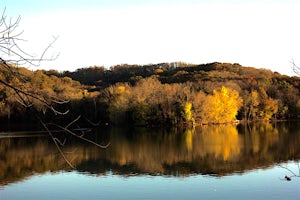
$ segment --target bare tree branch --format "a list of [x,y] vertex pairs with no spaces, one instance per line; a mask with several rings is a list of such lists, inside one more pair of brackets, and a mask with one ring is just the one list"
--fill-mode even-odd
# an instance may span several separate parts
[[290,169],[288,167],[280,165],[279,163],[278,166],[282,168],[287,170],[288,171],[294,176],[297,177],[295,176],[300,176],[300,174],[298,175]]
[[[20,78],[25,82],[28,82],[21,74],[16,71],[13,65],[17,66],[20,64],[29,64],[33,66],[39,66],[42,61],[51,61],[57,58],[58,55],[54,57],[46,58],[45,56],[48,51],[53,45],[56,41],[58,37],[53,37],[53,41],[46,47],[39,58],[35,58],[35,57],[27,53],[19,47],[18,42],[21,41],[26,41],[20,38],[23,31],[17,31],[17,29],[21,19],[19,15],[16,20],[8,19],[5,13],[6,9],[5,8],[1,15],[0,24],[0,35],[2,34],[2,37],[0,36],[0,66],[9,73],[13,78],[14,76]],[[28,98],[34,99],[41,103],[56,114],[63,115],[67,114],[70,111],[60,111],[53,107],[53,104],[63,104],[68,102],[64,100],[60,100],[56,98],[46,100],[45,97],[24,90],[15,85],[12,84],[4,80],[0,80],[0,84],[1,84],[11,89],[15,92],[19,99],[18,101],[25,107],[29,107],[33,105],[32,101]]]
[[[29,89],[25,87],[29,84],[30,78],[18,71],[18,66],[23,65],[39,66],[44,61],[54,61],[59,55],[59,54],[48,57],[47,55],[49,50],[59,38],[53,36],[52,41],[45,47],[40,56],[36,56],[29,54],[19,46],[19,42],[25,42],[26,40],[22,39],[23,30],[19,32],[18,27],[21,20],[20,16],[13,20],[12,18],[7,18],[6,14],[6,10],[5,8],[0,16],[0,72],[4,74],[4,78],[0,79],[0,85],[13,91],[16,101],[21,104],[24,108],[29,109],[34,113],[35,113],[42,126],[49,135],[63,158],[70,167],[74,169],[74,165],[68,160],[64,153],[62,147],[66,144],[66,139],[62,140],[54,136],[47,123],[45,123],[39,115],[35,106],[36,104],[43,105],[41,109],[45,115],[47,109],[56,115],[66,115],[70,110],[61,111],[56,108],[56,105],[62,105],[67,103],[70,101],[57,97],[51,96],[45,93],[42,93],[35,90],[32,85]],[[77,129],[71,129],[81,117],[79,115],[78,117],[65,126],[63,126],[56,124],[52,124],[59,128],[62,131],[75,137],[90,143],[101,148],[106,148],[110,145],[101,145],[84,137],[86,132],[79,128]],[[10,80],[17,79],[16,83]]]
[[300,67],[295,64],[294,60],[291,61],[291,62],[293,70],[296,74],[300,76]]
[[[39,66],[42,61],[51,61],[57,58],[59,54],[55,56],[51,56],[50,58],[46,58],[45,55],[47,51],[48,53],[49,48],[55,43],[58,38],[59,37],[53,37],[53,41],[49,43],[47,47],[45,48],[40,57],[36,58],[37,57],[29,54],[21,48],[20,49],[19,42],[22,41],[27,41],[19,37],[23,34],[23,29],[22,31],[18,31],[17,29],[19,24],[21,20],[21,18],[19,15],[14,21],[12,18],[8,19],[5,13],[6,9],[5,8],[1,15],[0,24],[0,53],[2,53],[2,55],[0,55],[1,59],[4,60],[9,63],[14,63],[12,64],[18,65],[24,63],[29,64],[33,66]],[[5,56],[7,57],[2,57]]]
[[81,135],[79,135],[69,129],[64,127],[57,124],[51,124],[61,129],[62,130],[63,130],[67,133],[72,135],[73,136],[85,141],[92,144],[96,146],[104,149],[108,147],[111,144],[109,143],[105,145],[102,145],[95,142],[86,138]]
[[44,122],[40,119],[40,122],[45,129],[48,133],[52,139],[52,140],[56,146],[61,155],[68,165],[73,169],[75,169],[74,165],[72,165],[72,164],[66,157],[64,153],[59,145],[57,141],[53,135],[52,133]]
[[[49,49],[50,48],[51,48],[53,44],[57,41],[58,37],[54,37],[53,35],[53,40],[44,50],[40,57],[39,62],[43,61],[44,57],[46,53]],[[53,58],[53,57],[50,59],[56,59],[59,55],[58,53],[57,57]]]
[[297,174],[286,166],[280,165],[282,164],[278,164],[276,165],[288,171],[291,175],[289,176],[286,175],[282,180],[291,181],[292,179],[292,177],[296,177],[300,178],[300,170],[299,161],[297,164],[299,172],[299,174]]
[[65,125],[64,129],[68,129],[71,125],[77,122],[81,117],[80,114],[78,117],[71,122],[66,126]]
[[101,123],[101,121],[100,121],[96,123],[93,122],[86,117],[84,117],[87,122],[93,126],[99,126]]

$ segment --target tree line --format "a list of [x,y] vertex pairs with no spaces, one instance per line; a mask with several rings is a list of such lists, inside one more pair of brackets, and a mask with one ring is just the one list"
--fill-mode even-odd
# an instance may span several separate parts
[[[236,120],[283,120],[300,119],[300,100],[299,96],[300,84],[300,78],[287,76],[268,70],[242,66],[238,64],[222,63],[213,63],[198,65],[178,62],[176,63],[164,63],[144,65],[118,65],[107,69],[95,66],[87,68],[82,68],[72,72],[68,71],[60,72],[53,70],[47,70],[30,71],[24,68],[18,68],[20,74],[28,79],[25,85],[23,80],[18,82],[19,76],[10,77],[0,72],[1,77],[14,84],[22,83],[22,87],[40,94],[71,101],[61,106],[70,108],[71,116],[82,115],[91,120],[114,124],[128,124],[138,126],[187,125],[234,122]],[[24,110],[16,98],[10,95],[9,88],[1,87],[0,92],[0,102],[1,118],[13,118],[24,115]],[[39,111],[46,112],[41,105]]]
[[[5,120],[18,121],[22,120],[27,121],[33,120],[35,113],[31,113],[34,111],[47,115],[53,115],[48,111],[52,104],[64,104],[70,101],[83,99],[87,92],[87,90],[77,81],[75,81],[68,77],[59,78],[55,76],[49,76],[42,70],[32,71],[21,67],[11,66],[13,71],[0,70],[0,79],[14,87],[7,87],[6,85],[0,84],[0,119]],[[31,102],[31,105],[24,105],[24,102]],[[64,107],[68,105],[60,105]],[[17,91],[22,90],[22,93]],[[30,108],[34,107],[34,109]]]

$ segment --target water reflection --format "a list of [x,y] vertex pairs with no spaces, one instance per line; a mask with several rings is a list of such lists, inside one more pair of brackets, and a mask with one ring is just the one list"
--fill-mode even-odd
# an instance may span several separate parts
[[[278,123],[280,124],[263,123],[241,126],[231,125],[209,126],[198,127],[194,129],[177,130],[148,130],[144,129],[128,130],[113,128],[107,131],[95,130],[94,139],[104,143],[110,141],[110,146],[106,149],[101,149],[81,141],[68,139],[64,149],[66,156],[76,167],[78,172],[100,175],[108,173],[119,174],[124,176],[142,174],[186,176],[192,174],[224,175],[259,168],[267,167],[276,163],[300,159],[300,133],[299,124]],[[51,141],[46,137],[35,137],[31,138],[0,138],[0,186],[21,180],[36,173],[55,172],[62,170],[68,170],[68,167]]]
[[197,139],[197,143],[200,148],[198,150],[199,154],[203,157],[212,155],[214,159],[225,161],[229,160],[233,161],[237,159],[241,152],[242,144],[243,143],[239,144],[242,139],[240,139],[241,135],[239,135],[237,130],[235,126],[233,125],[219,125],[221,126],[204,127],[202,128],[200,137],[194,139]]

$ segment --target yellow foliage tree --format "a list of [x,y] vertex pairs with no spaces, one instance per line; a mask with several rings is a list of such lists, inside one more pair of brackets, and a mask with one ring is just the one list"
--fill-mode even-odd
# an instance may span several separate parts
[[192,110],[192,103],[190,102],[186,102],[184,106],[184,118],[186,122],[194,122],[194,117],[193,119],[191,108]]
[[242,100],[240,97],[238,92],[229,88],[222,86],[220,90],[214,90],[212,95],[207,96],[207,97],[202,107],[201,116],[202,123],[222,123],[231,122],[235,120],[238,111],[242,102]]

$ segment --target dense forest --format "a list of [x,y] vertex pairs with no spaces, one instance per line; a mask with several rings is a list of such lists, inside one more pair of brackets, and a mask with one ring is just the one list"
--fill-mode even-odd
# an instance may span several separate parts
[[[119,125],[128,124],[137,126],[188,125],[215,123],[226,123],[238,120],[294,120],[300,118],[300,77],[291,77],[267,70],[227,63],[212,63],[199,65],[177,62],[143,65],[129,65],[125,64],[114,66],[109,69],[97,66],[78,69],[73,72],[67,71],[61,72],[54,70],[42,70],[32,71],[20,67],[16,68],[17,75],[0,71],[0,78],[27,92],[42,96],[43,99],[52,98],[69,102],[59,106],[62,110],[66,109],[70,110],[69,114],[63,117],[71,119],[79,115],[91,121],[99,121],[106,123]],[[32,112],[20,102],[18,94],[14,93],[11,88],[0,85],[0,116],[2,120],[34,120]],[[50,118],[55,117],[41,104],[37,102],[31,105],[40,113]],[[55,104],[55,100],[50,103]]]

